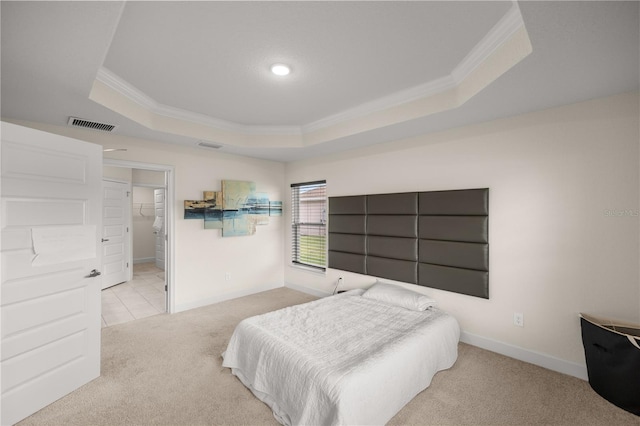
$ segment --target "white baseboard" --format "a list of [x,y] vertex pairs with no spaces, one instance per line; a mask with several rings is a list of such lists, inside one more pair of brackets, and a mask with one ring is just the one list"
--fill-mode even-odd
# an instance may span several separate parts
[[247,296],[265,291],[283,287],[282,283],[271,283],[234,292],[224,294],[200,300],[176,304],[175,307],[174,313],[180,312],[213,304],[241,297]]
[[331,293],[312,288],[286,282],[285,282],[284,286],[288,288],[318,297],[326,297],[330,295],[331,295]]
[[155,257],[152,257],[148,258],[139,258],[133,259],[133,264],[155,262]]
[[583,380],[588,380],[588,375],[586,365],[581,365],[540,353],[509,344],[462,331],[460,341],[484,349],[539,366],[554,371],[576,377]]

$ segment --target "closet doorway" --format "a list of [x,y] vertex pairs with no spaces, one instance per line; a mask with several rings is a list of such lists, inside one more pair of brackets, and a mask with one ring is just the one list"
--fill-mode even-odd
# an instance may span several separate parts
[[142,184],[134,182],[132,186],[132,238],[133,264],[150,263],[160,270],[164,271],[165,267],[165,188],[149,184]]
[[171,238],[173,225],[170,206],[173,198],[173,167],[104,159],[104,175],[113,178],[116,174],[118,179],[130,182],[131,226],[129,234],[131,248],[129,257],[130,273],[127,281],[102,291],[103,327],[117,324],[172,311],[172,261]]

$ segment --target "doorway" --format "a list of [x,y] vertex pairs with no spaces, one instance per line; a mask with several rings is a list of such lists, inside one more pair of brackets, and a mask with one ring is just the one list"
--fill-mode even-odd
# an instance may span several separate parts
[[[131,267],[129,280],[124,283],[103,291],[103,326],[108,326],[164,312],[170,313],[174,312],[173,293],[173,257],[172,240],[173,220],[171,208],[174,199],[173,178],[173,166],[104,159],[105,173],[118,173],[131,183],[131,222],[129,263]],[[108,319],[104,313],[111,312]],[[117,314],[113,315],[113,309],[117,310]]]

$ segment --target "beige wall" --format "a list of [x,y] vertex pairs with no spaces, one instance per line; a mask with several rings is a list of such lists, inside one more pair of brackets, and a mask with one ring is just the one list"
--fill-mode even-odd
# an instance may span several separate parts
[[132,181],[133,185],[146,185],[155,187],[159,188],[165,186],[165,173],[151,170],[145,170],[134,169],[132,172]]
[[132,169],[128,168],[113,167],[107,166],[103,166],[103,178],[111,179],[122,182],[132,182]]
[[[543,111],[358,150],[344,155],[287,164],[286,183],[326,179],[328,196],[490,187],[490,300],[412,286],[434,297],[442,308],[454,314],[465,332],[486,342],[497,341],[507,353],[511,346],[579,367],[585,365],[577,313],[586,312],[638,322],[640,318],[639,251],[639,114],[637,93],[618,96]],[[285,270],[285,283],[324,292],[330,292],[339,276],[345,277],[345,287],[368,286],[375,278],[329,269],[326,276],[302,270],[288,264]],[[513,326],[513,312],[524,313],[524,328]],[[291,235],[287,227],[287,245]]]
[[[184,220],[183,200],[188,199],[202,199],[204,190],[221,190],[221,180],[246,180],[255,182],[257,191],[264,192],[277,201],[283,198],[284,167],[281,163],[258,160],[195,149],[189,149],[142,141],[128,141],[128,152],[113,153],[111,158],[174,166],[175,194],[173,209],[175,220],[174,250],[175,280],[175,305],[177,310],[200,306],[237,295],[268,287],[277,287],[283,284],[283,218],[271,218],[269,225],[258,226],[256,234],[251,236],[222,238],[219,230],[205,230],[203,220]],[[227,272],[231,279],[225,280]]]
[[[481,343],[496,342],[507,354],[511,348],[585,369],[577,313],[582,312],[640,322],[639,201],[639,113],[637,93],[623,95],[576,104],[386,144],[314,160],[284,164],[70,128],[30,123],[18,123],[96,143],[126,145],[129,151],[105,154],[109,158],[174,166],[175,170],[175,300],[179,311],[285,283],[319,293],[330,293],[339,275],[345,278],[346,287],[368,286],[374,278],[329,269],[325,276],[290,266],[290,234],[289,183],[327,179],[328,196],[490,187],[490,300],[486,300],[453,293],[411,286],[436,298],[440,306],[457,316],[466,337],[479,337]],[[183,199],[200,199],[204,190],[219,190],[221,179],[254,180],[256,189],[284,202],[284,216],[258,228],[255,236],[222,238],[217,230],[204,230],[202,221],[182,220]],[[513,326],[513,312],[524,312],[524,328]],[[228,271],[232,280],[224,280]]]

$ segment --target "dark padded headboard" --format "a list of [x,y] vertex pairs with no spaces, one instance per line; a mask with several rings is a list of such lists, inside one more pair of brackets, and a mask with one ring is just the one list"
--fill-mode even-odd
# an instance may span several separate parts
[[480,297],[488,298],[488,188],[480,189],[368,195],[329,198],[329,267],[389,279]]

